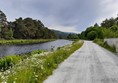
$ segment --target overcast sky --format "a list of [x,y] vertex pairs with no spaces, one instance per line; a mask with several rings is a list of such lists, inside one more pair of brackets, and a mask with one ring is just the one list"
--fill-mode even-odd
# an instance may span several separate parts
[[49,29],[53,29],[68,32],[80,32],[84,30],[88,27],[95,24],[96,22],[98,23],[102,22],[105,18],[116,17],[118,13],[118,0],[0,0],[0,8],[7,16],[8,21],[13,21],[17,18],[21,17],[25,18],[26,17],[31,17],[35,19],[41,20],[44,24],[45,26],[51,28]]

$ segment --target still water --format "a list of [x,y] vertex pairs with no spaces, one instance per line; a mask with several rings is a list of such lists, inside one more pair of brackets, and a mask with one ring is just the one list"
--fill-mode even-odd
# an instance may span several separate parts
[[58,47],[66,46],[64,45],[70,44],[74,41],[64,40],[55,40],[57,41],[53,41],[44,43],[37,44],[23,45],[0,45],[0,57],[8,55],[19,54],[27,53],[30,52],[34,50],[40,50],[38,49],[42,50],[45,50],[50,51],[52,47],[53,48],[54,48],[55,51]]

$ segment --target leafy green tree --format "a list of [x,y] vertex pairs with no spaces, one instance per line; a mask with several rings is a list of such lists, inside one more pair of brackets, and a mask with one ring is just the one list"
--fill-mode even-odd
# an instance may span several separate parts
[[113,25],[110,29],[114,32],[118,31],[118,25],[114,24],[116,25]]
[[6,16],[0,9],[0,24],[2,25],[6,24],[7,20]]
[[80,39],[86,39],[85,35],[85,31],[82,31],[82,32],[79,36]]
[[103,33],[104,37],[105,38],[114,38],[118,37],[118,33],[113,31],[110,29],[103,28],[103,30],[102,28],[104,35]]
[[90,40],[92,40],[96,39],[98,35],[95,31],[92,31],[87,34],[87,38]]
[[23,39],[27,38],[27,34],[26,36],[27,32],[26,34],[26,28],[23,22],[23,19],[21,17],[18,19],[15,20],[17,21],[13,22],[15,26],[16,27],[13,27],[14,33],[13,37],[14,35],[14,38]]
[[67,39],[78,39],[79,38],[77,34],[69,34],[67,37]]
[[108,19],[104,20],[101,24],[102,27],[109,28],[113,26],[115,23],[116,25],[115,19],[113,18]]
[[6,16],[1,10],[0,13],[0,38],[5,39],[13,39],[13,32],[11,27],[9,27],[9,22],[8,24]]
[[14,38],[21,39],[40,39],[44,38],[47,39],[52,38],[56,38],[56,36],[54,32],[50,30],[46,27],[44,26],[42,22],[38,20],[34,20],[31,18],[24,18],[26,19],[18,18],[20,19],[16,19],[16,21],[12,23],[15,23],[12,25],[15,25],[13,29],[14,31]]
[[95,25],[94,23],[94,27],[98,27],[100,26],[96,23]]
[[0,9],[0,38],[2,38],[2,32],[3,34],[2,30],[4,26],[5,28],[6,23],[6,19],[7,21],[6,16]]

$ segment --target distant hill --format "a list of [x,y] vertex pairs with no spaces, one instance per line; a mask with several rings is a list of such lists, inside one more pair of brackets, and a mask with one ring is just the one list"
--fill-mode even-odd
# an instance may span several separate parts
[[52,30],[57,36],[57,38],[62,39],[67,39],[67,36],[70,34],[75,34],[77,33],[68,32],[64,32],[56,30]]

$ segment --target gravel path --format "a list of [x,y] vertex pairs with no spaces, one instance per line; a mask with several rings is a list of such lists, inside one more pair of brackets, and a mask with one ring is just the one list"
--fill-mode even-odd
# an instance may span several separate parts
[[110,52],[93,43],[90,41],[85,41],[83,47],[78,50],[74,53],[67,59],[62,63],[59,66],[53,73],[54,74],[50,76],[43,82],[46,83],[118,83],[118,57]]

